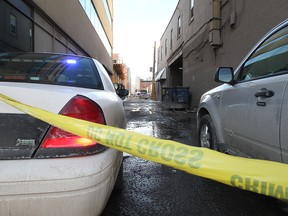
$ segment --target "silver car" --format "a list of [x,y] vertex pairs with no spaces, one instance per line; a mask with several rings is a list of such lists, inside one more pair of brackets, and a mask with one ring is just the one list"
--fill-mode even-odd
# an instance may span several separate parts
[[261,40],[256,45],[235,70],[229,67],[222,67],[217,70],[214,80],[224,84],[205,93],[201,98],[197,115],[197,121],[199,140],[201,146],[235,155],[288,163],[288,135],[287,131],[288,125],[288,19],[274,28]]

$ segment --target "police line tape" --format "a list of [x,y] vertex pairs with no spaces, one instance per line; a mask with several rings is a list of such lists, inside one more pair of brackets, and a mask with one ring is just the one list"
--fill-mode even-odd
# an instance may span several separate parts
[[288,165],[280,163],[262,160],[251,159],[232,156],[204,148],[194,147],[168,140],[162,140],[122,129],[112,127],[105,125],[98,124],[53,113],[21,103],[0,93],[0,100],[16,108],[21,111],[61,129],[93,140],[111,148],[128,153],[141,158],[162,164],[199,176],[214,180],[231,186],[284,200],[288,200]]

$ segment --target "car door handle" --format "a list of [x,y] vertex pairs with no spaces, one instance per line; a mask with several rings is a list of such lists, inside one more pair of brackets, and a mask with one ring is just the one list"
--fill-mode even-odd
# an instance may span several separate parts
[[267,90],[266,88],[265,88],[260,89],[256,94],[255,92],[255,97],[261,97],[268,98],[273,96],[274,94],[275,93],[271,90]]

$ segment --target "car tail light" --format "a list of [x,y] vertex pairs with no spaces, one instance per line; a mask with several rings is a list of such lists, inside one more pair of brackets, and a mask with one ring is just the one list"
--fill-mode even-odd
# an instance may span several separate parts
[[[70,133],[58,128],[51,126],[43,140],[40,148],[36,154],[37,157],[64,157],[68,155],[75,156],[86,154],[92,154],[96,152],[103,151],[106,147],[96,143],[96,142],[83,137],[78,136]],[[62,109],[59,114],[92,122],[103,124],[105,124],[104,114],[100,106],[93,101],[83,96],[77,95],[70,100]]]

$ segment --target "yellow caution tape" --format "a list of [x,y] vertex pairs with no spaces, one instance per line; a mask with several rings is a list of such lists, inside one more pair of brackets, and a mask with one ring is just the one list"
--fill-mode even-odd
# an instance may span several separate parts
[[275,162],[237,157],[224,154],[208,149],[189,146],[169,140],[163,140],[139,134],[129,131],[104,125],[89,122],[53,113],[21,103],[6,96],[0,94],[0,100],[32,116],[48,123],[54,126],[75,134],[91,139],[108,147],[121,151],[152,161],[156,162],[199,176],[207,178],[232,186],[246,190],[284,200],[288,200],[288,165]]

